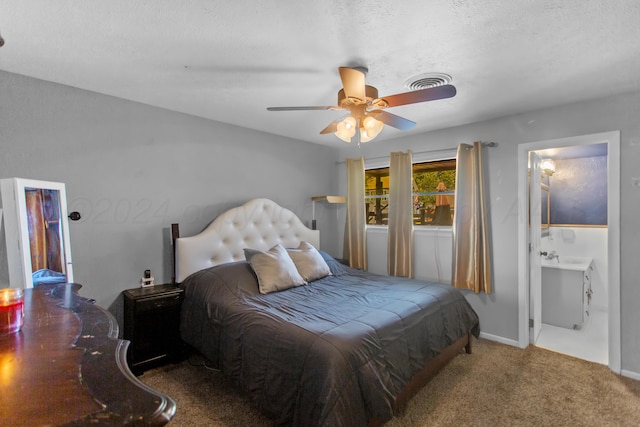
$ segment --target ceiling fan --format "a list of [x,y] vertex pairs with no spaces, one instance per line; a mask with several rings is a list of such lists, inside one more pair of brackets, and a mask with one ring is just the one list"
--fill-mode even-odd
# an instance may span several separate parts
[[319,133],[324,134],[333,133],[345,142],[349,142],[359,132],[358,144],[370,141],[380,133],[384,124],[388,125],[403,131],[412,129],[417,123],[383,110],[388,108],[410,104],[450,98],[456,95],[456,88],[452,85],[442,85],[378,98],[378,90],[374,87],[365,84],[365,68],[359,68],[339,67],[339,72],[343,87],[338,93],[338,106],[332,106],[267,107],[269,111],[331,110],[349,110],[349,115],[342,119],[334,121]]

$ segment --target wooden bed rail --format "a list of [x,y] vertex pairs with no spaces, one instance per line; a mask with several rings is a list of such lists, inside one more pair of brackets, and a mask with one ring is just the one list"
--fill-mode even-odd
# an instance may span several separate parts
[[[469,332],[444,349],[442,352],[426,364],[422,370],[418,372],[402,390],[394,402],[393,411],[396,415],[402,411],[409,400],[419,391],[443,368],[457,355],[464,349],[467,354],[471,354],[472,350],[472,334]],[[380,427],[390,420],[384,420],[377,418],[369,420],[368,427]]]

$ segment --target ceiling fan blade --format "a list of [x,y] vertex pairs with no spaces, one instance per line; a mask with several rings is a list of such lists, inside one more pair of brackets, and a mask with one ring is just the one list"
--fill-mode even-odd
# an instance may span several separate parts
[[388,107],[392,107],[415,103],[437,100],[441,99],[450,98],[456,95],[456,88],[452,85],[445,85],[429,88],[382,97],[380,98],[388,103]]
[[321,129],[320,134],[322,134],[335,133],[337,130],[337,126],[339,122],[340,121],[334,121],[331,123],[326,127],[322,130]]
[[355,98],[361,101],[365,101],[366,97],[365,88],[365,74],[358,70],[346,67],[339,67],[339,71],[346,98]]
[[409,130],[415,127],[416,123],[410,120],[404,118],[382,110],[375,110],[368,113],[370,115],[388,125],[403,131]]
[[334,106],[299,106],[297,107],[267,107],[268,112],[269,111],[292,111],[313,110],[332,110],[341,109],[340,107]]

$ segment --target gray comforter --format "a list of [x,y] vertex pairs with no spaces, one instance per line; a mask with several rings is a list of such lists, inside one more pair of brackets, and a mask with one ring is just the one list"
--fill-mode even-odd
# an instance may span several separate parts
[[479,334],[478,317],[461,293],[448,285],[376,275],[345,267],[323,252],[333,274],[304,286],[265,295],[258,293],[257,279],[248,263],[242,262],[221,265],[193,274],[182,283],[185,293],[180,325],[182,338],[220,368],[238,387],[247,392],[254,403],[278,424],[301,426],[365,426],[371,418],[391,419],[394,399],[412,376],[443,349],[467,333]]

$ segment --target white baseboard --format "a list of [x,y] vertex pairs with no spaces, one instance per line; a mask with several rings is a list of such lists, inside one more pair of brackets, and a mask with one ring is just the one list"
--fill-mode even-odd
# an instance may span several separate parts
[[622,376],[630,378],[636,380],[640,380],[640,373],[635,372],[622,369],[620,373]]
[[480,338],[490,340],[488,341],[493,341],[512,346],[519,347],[519,342],[516,340],[506,339],[506,338],[490,334],[484,332],[480,332]]

